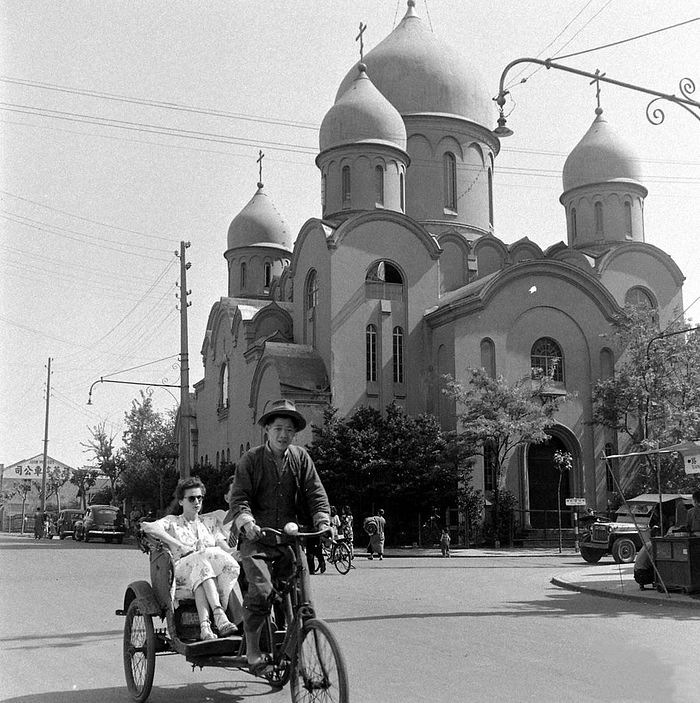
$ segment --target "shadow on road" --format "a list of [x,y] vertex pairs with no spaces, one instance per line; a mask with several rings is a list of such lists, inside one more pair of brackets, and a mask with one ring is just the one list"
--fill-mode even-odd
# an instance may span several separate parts
[[[206,683],[178,684],[167,686],[154,686],[148,699],[149,703],[241,703],[270,695],[273,690],[267,683],[255,680],[248,676],[245,681],[223,681]],[[40,694],[34,694],[4,699],[5,703],[93,703],[98,700],[102,703],[122,703],[130,698],[125,687],[63,691],[56,691]]]
[[501,617],[524,618],[532,618],[553,617],[557,618],[576,617],[614,618],[631,614],[644,619],[658,620],[662,619],[682,622],[695,621],[700,622],[700,612],[696,609],[686,609],[638,602],[606,599],[603,605],[599,597],[575,592],[557,590],[544,599],[528,601],[514,601],[506,603],[506,608],[477,611],[402,613],[336,618],[323,618],[329,623],[416,619],[467,618]]

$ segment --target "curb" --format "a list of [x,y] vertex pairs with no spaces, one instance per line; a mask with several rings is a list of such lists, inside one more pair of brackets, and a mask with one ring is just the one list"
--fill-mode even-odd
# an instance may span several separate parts
[[639,591],[639,595],[632,593],[617,592],[596,587],[586,586],[576,583],[566,581],[561,577],[555,576],[550,579],[550,583],[558,587],[575,592],[586,593],[602,597],[633,602],[640,602],[649,605],[653,605],[668,606],[686,608],[700,608],[700,599],[693,598],[686,595],[682,596],[685,600],[678,600],[668,597],[661,593],[657,595],[653,596],[642,595],[643,592]]

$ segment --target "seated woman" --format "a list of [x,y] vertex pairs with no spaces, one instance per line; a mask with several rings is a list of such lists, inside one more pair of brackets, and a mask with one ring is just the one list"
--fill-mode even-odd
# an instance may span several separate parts
[[182,515],[169,515],[153,522],[142,522],[141,527],[145,533],[163,541],[171,550],[174,561],[176,582],[188,587],[193,591],[200,623],[200,639],[205,640],[217,639],[211,628],[210,609],[213,613],[214,621],[220,637],[225,637],[234,633],[237,628],[228,618],[222,603],[228,604],[231,593],[236,586],[240,568],[223,534],[213,532],[199,516],[206,488],[197,476],[178,481],[175,492],[176,498],[182,509]]

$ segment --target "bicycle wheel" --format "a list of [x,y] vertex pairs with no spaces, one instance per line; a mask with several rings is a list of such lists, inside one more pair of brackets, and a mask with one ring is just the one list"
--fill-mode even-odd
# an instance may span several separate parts
[[155,669],[155,652],[156,646],[155,635],[152,617],[141,613],[137,601],[133,600],[129,606],[126,616],[123,639],[123,655],[125,675],[128,689],[132,699],[138,703],[146,701],[151,691]]
[[317,619],[311,619],[304,624],[301,640],[298,644],[296,655],[292,664],[291,689],[291,696],[293,703],[317,702],[340,703],[349,703],[349,687],[346,666],[340,648],[334,635],[326,623]]
[[348,573],[351,567],[352,555],[349,546],[344,542],[338,542],[335,546],[334,563],[338,572],[344,575]]

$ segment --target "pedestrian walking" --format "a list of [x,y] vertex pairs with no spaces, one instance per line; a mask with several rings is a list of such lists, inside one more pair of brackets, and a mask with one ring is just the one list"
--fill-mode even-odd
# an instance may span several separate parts
[[440,540],[440,545],[442,557],[450,557],[450,548],[451,538],[447,529],[443,528],[441,533]]
[[41,539],[43,535],[44,529],[44,515],[40,509],[41,508],[37,508],[34,515],[34,539]]
[[373,553],[377,553],[379,560],[383,560],[384,551],[385,531],[386,522],[384,516],[384,510],[380,509],[376,515],[366,518],[364,522],[364,528],[369,537],[369,543],[367,549],[369,560],[373,560]]
[[340,519],[340,533],[349,547],[350,548],[351,558],[354,558],[354,533],[353,528],[354,518],[350,506],[347,505],[342,507]]

